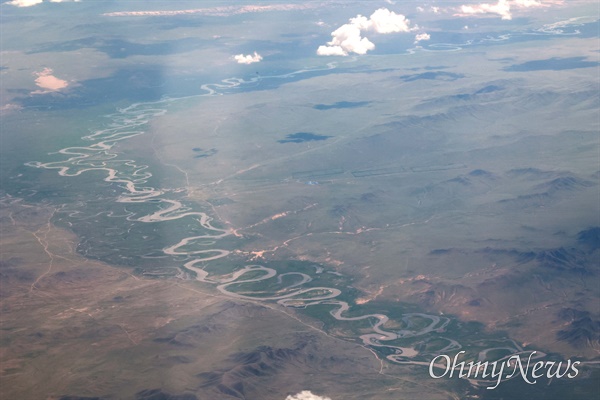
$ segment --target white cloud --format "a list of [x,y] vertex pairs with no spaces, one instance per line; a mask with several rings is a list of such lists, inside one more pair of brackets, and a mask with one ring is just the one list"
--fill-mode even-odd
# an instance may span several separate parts
[[502,19],[507,20],[512,19],[512,15],[510,11],[510,5],[508,0],[500,0],[495,4],[483,3],[475,5],[462,5],[461,10],[462,14],[470,15],[479,14],[486,14],[491,13],[500,15]]
[[441,8],[436,6],[432,6],[427,9],[426,8],[421,6],[417,6],[416,9],[419,12],[432,12],[436,14],[440,13],[442,10]]
[[485,3],[470,5],[462,5],[460,16],[480,14],[495,14],[500,15],[503,20],[511,20],[512,18],[511,7],[519,8],[542,7],[545,5],[539,0],[498,0],[496,4]]
[[36,85],[45,90],[36,90],[30,94],[43,94],[61,90],[69,86],[69,82],[64,80],[60,79],[53,75],[53,70],[49,68],[45,68],[41,71],[34,74],[38,77],[35,80]]
[[515,0],[513,1],[515,5],[523,7],[537,7],[542,6],[541,2],[537,0]]
[[322,45],[317,49],[317,53],[318,55],[327,56],[345,56],[349,54],[343,50],[341,46],[330,46],[332,45],[326,46]]
[[250,64],[254,63],[259,62],[262,60],[262,56],[261,56],[256,52],[255,51],[253,55],[247,55],[239,54],[234,56],[234,59],[240,64]]
[[[6,3],[6,4],[15,6],[20,7],[28,7],[36,5],[41,3],[45,0],[13,0]],[[56,3],[72,1],[74,2],[78,2],[81,0],[50,0],[50,2]]]
[[367,28],[375,31],[375,32],[384,34],[388,33],[407,32],[411,30],[409,26],[410,22],[404,15],[395,13],[384,8],[382,8],[375,11],[370,18],[370,23]]
[[375,45],[366,38],[361,36],[361,31],[360,24],[365,22],[354,18],[352,23],[343,25],[331,34],[333,38],[326,46],[320,46],[317,52],[320,55],[346,55],[351,52],[358,54],[364,54],[368,51],[374,49]]
[[6,4],[15,6],[20,7],[29,7],[37,4],[42,3],[43,0],[14,0],[12,1],[6,3]]
[[420,33],[422,34],[417,34],[415,37],[415,44],[421,41],[425,41],[430,40],[430,35],[426,33]]
[[312,394],[312,392],[308,391],[305,390],[293,396],[292,395],[288,395],[285,400],[330,400],[332,399],[328,397],[324,397]]
[[375,11],[369,18],[359,15],[349,20],[349,23],[343,25],[331,33],[332,40],[325,45],[320,46],[317,50],[317,55],[337,55],[346,56],[350,53],[363,54],[375,48],[375,45],[367,38],[362,36],[362,31],[370,31],[383,34],[402,32],[410,32],[418,27],[411,28],[409,20],[403,15],[395,13],[385,8],[382,8]]

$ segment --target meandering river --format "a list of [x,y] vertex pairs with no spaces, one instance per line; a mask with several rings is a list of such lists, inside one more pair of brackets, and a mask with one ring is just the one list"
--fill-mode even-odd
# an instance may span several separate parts
[[[139,163],[135,160],[119,158],[116,145],[121,142],[146,133],[148,121],[167,113],[170,104],[180,100],[169,98],[149,103],[137,103],[109,115],[111,122],[109,126],[82,137],[86,145],[64,148],[55,152],[64,159],[48,162],[27,162],[30,167],[56,170],[60,176],[71,177],[94,171],[102,171],[106,182],[117,185],[121,190],[113,200],[133,207],[134,211],[129,210],[121,217],[130,222],[146,224],[159,224],[174,220],[189,219],[203,234],[193,234],[160,249],[164,256],[187,257],[180,268],[193,272],[198,281],[213,285],[224,295],[232,298],[256,301],[274,302],[284,307],[304,308],[319,305],[327,305],[331,307],[330,315],[338,321],[347,322],[366,320],[370,322],[371,332],[357,336],[364,346],[383,349],[389,362],[401,364],[428,364],[422,361],[410,361],[420,353],[416,349],[397,345],[399,340],[428,335],[433,332],[442,333],[451,321],[447,317],[418,313],[406,313],[393,325],[405,327],[401,329],[385,328],[391,319],[385,313],[373,313],[356,316],[348,316],[350,304],[339,299],[345,288],[331,287],[307,287],[314,277],[304,272],[287,271],[281,274],[275,269],[260,265],[247,265],[223,275],[211,276],[204,268],[208,262],[227,257],[233,249],[223,249],[218,246],[220,240],[234,233],[230,230],[214,227],[212,217],[179,199],[180,191],[169,188],[153,188],[148,183],[152,175],[149,166]],[[254,78],[247,81],[236,78],[226,79],[216,84],[208,84],[201,86],[206,93],[199,96],[216,96],[240,86],[256,84],[259,79],[285,79],[299,74],[315,71],[307,69],[280,76]],[[275,293],[267,294],[262,292],[252,293],[235,291],[237,285],[266,282],[274,278],[280,286]],[[442,352],[457,351],[462,347],[458,341],[438,335],[437,339],[448,341]],[[149,213],[135,213],[135,205],[150,204],[156,209]],[[283,286],[284,277],[297,277],[293,283]],[[507,349],[516,353],[523,350],[515,344]],[[335,64],[328,64],[327,69],[335,68]],[[412,324],[415,319],[419,320],[420,324]],[[428,322],[423,326],[423,320]]]

